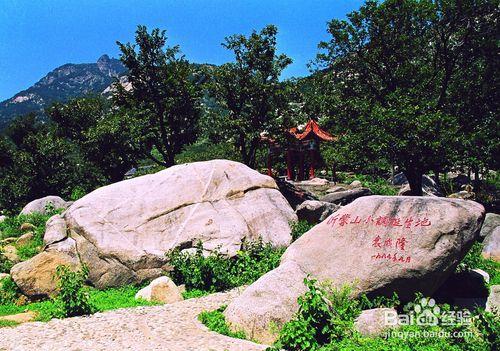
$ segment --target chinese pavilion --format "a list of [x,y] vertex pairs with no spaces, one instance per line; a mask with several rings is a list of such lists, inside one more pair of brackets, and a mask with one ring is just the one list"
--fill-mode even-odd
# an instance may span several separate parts
[[[289,136],[286,160],[287,158],[287,179],[291,180],[295,180],[296,177],[299,181],[305,179],[305,166],[308,165],[308,175],[309,179],[315,178],[315,168],[320,159],[319,148],[320,142],[331,142],[337,140],[337,138],[321,128],[315,120],[310,119],[301,133],[297,127],[291,128],[288,132]],[[296,167],[298,168],[298,174],[295,173]]]

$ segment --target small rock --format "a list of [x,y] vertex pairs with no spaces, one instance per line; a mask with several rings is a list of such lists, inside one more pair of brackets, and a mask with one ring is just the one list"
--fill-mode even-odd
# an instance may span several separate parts
[[305,201],[297,207],[296,212],[299,220],[305,220],[312,224],[320,223],[334,212],[338,210],[342,206],[327,202],[320,201],[310,200]]
[[327,179],[319,178],[318,177],[300,182],[300,185],[311,186],[320,186],[329,185],[330,183]]
[[30,242],[33,238],[34,237],[34,233],[32,232],[28,232],[24,234],[17,239],[16,242],[17,245],[25,245]]
[[359,315],[354,324],[355,328],[358,332],[364,336],[376,336],[381,334],[385,329],[395,327],[387,323],[388,318],[393,318],[397,315],[397,311],[393,308],[374,308],[376,309],[365,310]]
[[56,209],[64,208],[65,210],[69,206],[67,202],[58,196],[47,196],[42,198],[34,200],[27,204],[23,209],[20,214],[26,215],[33,213],[38,213],[47,214],[47,207],[50,206]]
[[7,245],[3,247],[3,255],[10,261],[14,263],[16,263],[20,262],[20,260],[17,254],[17,249],[12,245]]
[[485,238],[492,234],[495,229],[500,226],[500,215],[493,213],[487,213],[484,220],[480,233],[480,237]]
[[494,285],[490,287],[490,293],[487,300],[485,310],[489,312],[491,312],[495,310],[499,312],[500,314],[500,285]]
[[0,321],[8,321],[18,323],[23,323],[30,322],[36,320],[37,314],[38,313],[31,311],[26,312],[12,315],[2,316],[0,317]]
[[0,273],[0,281],[6,279],[10,277],[11,276],[7,273]]
[[34,230],[36,228],[33,224],[29,223],[23,223],[22,225],[21,223],[20,230],[23,231]]
[[357,180],[353,180],[355,181],[351,182],[350,187],[353,188],[357,188],[362,187],[362,185],[361,181]]
[[163,303],[170,303],[177,302],[183,300],[182,294],[179,289],[171,279],[165,276],[154,279],[147,287],[142,289],[135,295],[135,299],[142,299],[148,301]]
[[7,218],[8,217],[4,215],[0,215],[0,223],[6,220]]

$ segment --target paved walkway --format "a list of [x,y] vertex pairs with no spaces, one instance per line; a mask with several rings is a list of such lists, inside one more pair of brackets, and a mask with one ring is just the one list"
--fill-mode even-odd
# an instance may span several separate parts
[[227,304],[239,294],[238,289],[225,293],[219,293],[200,298],[187,300],[169,305],[129,308],[99,313],[86,317],[77,317],[59,320],[55,319],[45,323],[39,322],[26,323],[13,328],[0,328],[0,350],[31,351],[71,351],[75,350],[88,351],[100,350],[115,351],[133,350],[190,351],[256,351],[265,350],[266,346],[224,336],[210,331],[196,319],[198,314],[205,310],[214,310],[222,305]]

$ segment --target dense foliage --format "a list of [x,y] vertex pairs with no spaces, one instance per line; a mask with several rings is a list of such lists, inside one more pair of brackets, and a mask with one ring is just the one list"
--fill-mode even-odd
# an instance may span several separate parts
[[[199,82],[204,79],[200,72],[194,72],[193,68],[184,56],[180,55],[180,48],[176,46],[164,48],[167,40],[165,32],[155,28],[150,34],[145,26],[139,26],[136,32],[135,44],[123,44],[118,42],[121,53],[121,60],[128,70],[128,80],[133,89],[127,90],[120,84],[114,85],[117,91],[114,97],[115,102],[122,110],[118,123],[125,121],[130,141],[141,154],[157,163],[167,167],[173,165],[175,156],[182,150],[183,146],[194,142],[198,135],[198,122],[200,115],[200,103],[201,91]],[[160,153],[161,158],[156,158],[152,152],[153,148]]]
[[329,40],[320,43],[315,80],[307,101],[310,109],[319,111],[324,124],[331,127],[341,138],[338,158],[342,160],[347,156],[362,163],[398,166],[405,174],[415,195],[421,195],[421,175],[430,170],[438,173],[459,165],[477,170],[499,168],[494,156],[499,151],[498,134],[498,98],[497,80],[499,63],[496,53],[496,30],[498,15],[498,1],[439,1],[389,0],[382,2],[369,0],[360,9],[349,14],[346,20],[331,20],[328,25]]
[[282,128],[286,126],[282,118],[282,114],[287,108],[286,88],[278,81],[282,71],[293,61],[284,54],[277,55],[277,28],[270,24],[259,32],[254,31],[248,38],[242,35],[234,35],[227,38],[223,44],[226,49],[233,51],[235,58],[235,62],[224,64],[216,69],[210,83],[210,92],[216,102],[209,112],[209,121],[213,138],[217,137],[223,140],[231,140],[240,152],[242,161],[251,167],[256,167],[256,154],[261,144],[261,133],[267,133],[274,137],[282,133]]
[[197,245],[196,252],[183,252],[179,249],[175,249],[167,253],[170,265],[174,267],[170,274],[171,277],[176,284],[185,284],[187,290],[195,289],[212,292],[225,290],[243,285],[252,283],[265,273],[277,267],[284,249],[275,249],[270,245],[259,241],[251,243],[244,243],[242,251],[238,251],[236,256],[231,259],[216,249],[208,254],[204,253],[201,242]]

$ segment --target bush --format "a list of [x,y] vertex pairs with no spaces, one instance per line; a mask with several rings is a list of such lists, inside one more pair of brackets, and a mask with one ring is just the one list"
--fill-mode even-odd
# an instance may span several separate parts
[[90,302],[88,290],[85,288],[84,283],[88,275],[88,268],[84,265],[80,271],[73,271],[67,266],[62,265],[57,267],[56,272],[56,276],[58,279],[58,287],[60,290],[56,299],[60,310],[61,317],[69,317],[90,314],[94,312],[94,308]]
[[166,254],[170,263],[173,267],[170,276],[177,285],[181,284],[185,284],[187,290],[196,289],[209,292],[222,291],[235,287],[251,283],[256,280],[265,273],[277,267],[284,249],[275,249],[269,244],[263,244],[262,241],[251,243],[242,243],[243,250],[239,251],[235,257],[230,258],[222,254],[219,250],[215,250],[206,256],[203,253],[203,247],[201,241],[197,244],[195,253],[190,253],[182,252],[177,249],[171,251]]
[[6,258],[3,254],[3,250],[0,246],[0,273],[9,273],[13,265],[13,263]]
[[350,300],[351,289],[347,287],[338,290],[329,288],[325,285],[319,286],[315,280],[305,278],[304,282],[308,289],[306,293],[298,298],[299,309],[294,319],[284,325],[279,335],[279,339],[275,346],[274,350],[285,349],[291,351],[319,350],[321,346],[330,344],[331,342],[338,341],[351,336],[354,334],[354,321],[361,311],[358,300]]
[[245,333],[241,331],[237,332],[232,332],[226,322],[223,312],[227,306],[223,306],[218,309],[213,311],[206,311],[201,313],[198,318],[209,330],[228,336],[236,338],[245,339],[246,337]]
[[11,277],[10,277],[0,280],[0,305],[9,304],[11,304],[15,302],[18,296],[19,292],[18,288],[14,281],[13,281]]

